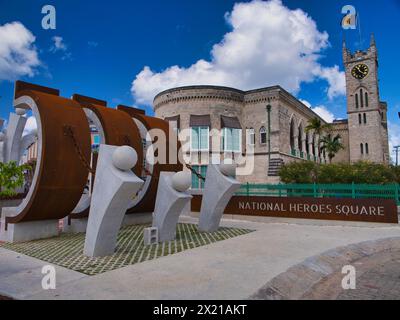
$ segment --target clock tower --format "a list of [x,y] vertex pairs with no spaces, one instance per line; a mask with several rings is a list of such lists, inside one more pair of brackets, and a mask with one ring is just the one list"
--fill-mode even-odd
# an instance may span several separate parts
[[349,153],[351,162],[355,162],[361,160],[370,161],[378,163],[389,163],[389,152],[387,122],[387,104],[381,101],[379,93],[378,66],[378,55],[374,37],[372,34],[369,48],[365,51],[359,50],[352,54],[343,41],[343,60],[345,69],[347,100],[348,128],[349,134]]

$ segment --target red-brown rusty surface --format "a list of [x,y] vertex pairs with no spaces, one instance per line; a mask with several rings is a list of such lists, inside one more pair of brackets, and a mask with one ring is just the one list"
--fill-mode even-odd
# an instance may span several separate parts
[[93,111],[99,119],[101,123],[105,137],[105,144],[110,145],[119,146],[128,145],[135,149],[137,153],[138,159],[137,163],[133,170],[137,177],[141,175],[143,164],[143,149],[139,129],[129,116],[125,113],[116,109],[108,108],[103,104],[101,105],[90,102],[93,101],[102,101],[100,100],[94,99],[75,94],[73,95],[73,99],[81,104],[83,108],[87,108]]
[[[127,214],[149,212],[153,212],[155,204],[157,192],[159,177],[161,171],[171,171],[175,172],[182,171],[183,167],[179,162],[174,159],[170,159],[176,163],[170,163],[170,161],[168,149],[170,145],[169,142],[169,123],[166,121],[158,118],[146,116],[134,109],[130,111],[128,107],[118,106],[118,109],[124,111],[132,117],[142,122],[148,131],[152,129],[161,129],[165,134],[167,140],[166,141],[165,149],[167,152],[166,164],[157,163],[153,166],[153,170],[150,185],[145,195],[137,205],[127,211]],[[171,151],[178,155],[178,150],[180,150],[180,145],[178,141],[176,150]],[[177,156],[176,159],[180,159]]]
[[[134,148],[137,152],[138,160],[136,165],[133,170],[136,175],[140,177],[143,166],[143,149],[139,130],[136,125],[128,115],[124,112],[106,107],[107,103],[104,101],[76,94],[74,94],[72,99],[77,102],[83,107],[92,110],[100,120],[105,137],[105,144],[117,146],[128,145]],[[75,213],[71,213],[69,218],[71,219],[87,217],[89,215],[90,207],[81,212]],[[95,170],[97,164],[93,162],[93,169]],[[95,177],[94,175],[92,181],[94,181]]]
[[70,126],[85,159],[90,159],[90,131],[86,116],[79,104],[71,100],[55,95],[58,91],[38,86],[17,82],[16,87],[15,97],[29,96],[36,102],[42,127],[42,142],[41,159],[36,168],[38,175],[37,182],[30,188],[34,188],[32,196],[27,204],[17,216],[7,218],[5,223],[15,223],[40,220],[62,219],[72,211],[80,199],[87,180],[87,170],[78,154],[70,136],[65,135],[65,127]]

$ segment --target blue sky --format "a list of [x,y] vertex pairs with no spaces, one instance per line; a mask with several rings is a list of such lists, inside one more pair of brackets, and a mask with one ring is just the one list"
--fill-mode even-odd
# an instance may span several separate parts
[[[392,144],[400,144],[400,128],[397,113],[400,108],[400,98],[398,91],[400,66],[394,63],[400,51],[400,0],[366,1],[331,1],[309,0],[274,1],[281,15],[278,26],[271,26],[273,8],[259,1],[206,0],[112,1],[68,1],[0,0],[0,117],[7,118],[12,106],[13,80],[20,79],[60,89],[63,96],[79,93],[106,100],[113,106],[119,103],[144,107],[152,114],[151,108],[147,105],[157,90],[184,84],[196,84],[204,82],[230,85],[243,90],[275,84],[280,84],[299,98],[340,118],[346,118],[345,100],[339,81],[343,69],[341,52],[343,33],[351,50],[367,48],[369,41],[370,33],[374,31],[378,47],[380,67],[379,71],[381,99],[388,102]],[[19,22],[34,37],[27,40],[17,49],[33,52],[37,55],[36,61],[31,55],[17,74],[2,66],[2,59],[11,59],[14,55],[4,57],[1,28],[12,22]],[[308,47],[300,48],[299,63],[279,63],[272,58],[288,53],[278,48],[291,48],[291,44],[286,42],[285,33],[310,37]],[[360,15],[361,31],[342,31],[340,24],[342,7],[347,4],[354,5]],[[41,24],[42,16],[41,9],[44,4],[54,5],[56,9],[56,30],[43,30]],[[307,18],[301,16],[298,24],[285,24],[298,14],[300,8]],[[258,64],[259,59],[267,55],[271,58],[267,64]],[[20,37],[21,28],[15,31],[15,37]],[[258,41],[250,38],[262,37]],[[298,28],[292,32],[289,28]]]

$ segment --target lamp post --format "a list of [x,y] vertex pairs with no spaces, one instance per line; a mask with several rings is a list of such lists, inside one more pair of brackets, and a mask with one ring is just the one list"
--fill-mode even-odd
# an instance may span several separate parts
[[268,119],[268,133],[267,137],[268,145],[268,160],[270,163],[271,155],[271,141],[270,137],[271,133],[271,108],[272,108],[270,104],[269,103],[266,107]]
[[400,147],[400,146],[395,146],[393,147],[396,154],[396,166],[398,166],[398,154]]

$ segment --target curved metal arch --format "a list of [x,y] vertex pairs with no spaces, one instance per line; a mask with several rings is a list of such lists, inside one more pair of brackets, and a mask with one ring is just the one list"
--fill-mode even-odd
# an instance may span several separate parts
[[[134,148],[137,152],[138,160],[133,170],[136,175],[140,177],[143,169],[143,149],[139,129],[127,114],[118,110],[109,108],[105,106],[105,102],[101,104],[101,100],[94,99],[75,94],[73,96],[73,100],[78,102],[85,112],[86,116],[94,122],[98,129],[101,137],[102,143],[117,146],[128,145]],[[87,217],[89,215],[90,205],[90,199],[83,199],[80,208],[75,208],[74,212],[70,214],[69,218],[71,219]],[[95,173],[92,178],[93,182],[95,178]]]
[[[169,139],[170,138],[169,133],[170,127],[168,121],[153,117],[146,116],[141,112],[136,109],[123,106],[118,106],[117,109],[122,111],[129,115],[135,121],[141,123],[151,137],[151,129],[159,129],[165,132],[167,151],[166,160],[167,160],[165,164],[159,163],[154,164],[151,168],[151,176],[148,177],[149,181],[145,191],[137,201],[135,201],[134,206],[127,210],[127,214],[141,213],[148,212],[153,212],[155,204],[160,172],[163,171],[168,171],[177,172],[183,170],[183,166],[179,160],[180,142],[177,143],[176,158],[177,159],[176,163],[170,163],[171,159],[169,157],[168,146],[170,146]],[[171,151],[175,153],[175,150]]]
[[25,199],[16,209],[16,214],[12,217],[6,217],[6,224],[30,221],[61,219],[67,216],[79,201],[86,183],[87,171],[80,157],[76,151],[74,143],[66,133],[67,129],[72,130],[84,158],[88,159],[90,155],[90,129],[85,115],[79,104],[69,99],[63,98],[53,93],[47,93],[31,90],[16,91],[14,106],[20,108],[31,109],[36,119],[38,127],[38,159],[32,185]]

